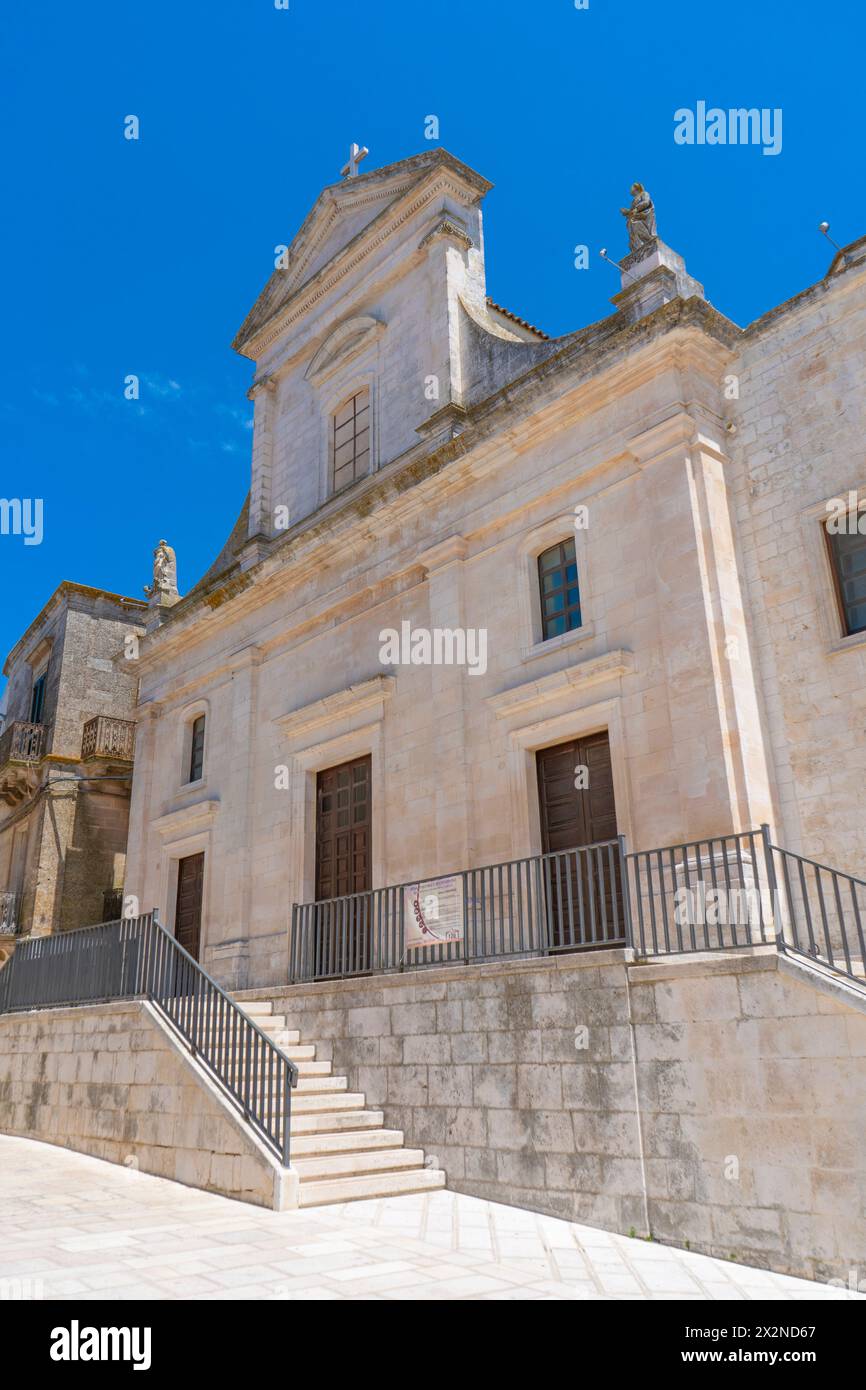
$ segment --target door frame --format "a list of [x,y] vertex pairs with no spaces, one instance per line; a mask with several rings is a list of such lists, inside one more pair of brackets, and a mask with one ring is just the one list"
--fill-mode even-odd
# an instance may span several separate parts
[[624,836],[628,847],[633,846],[633,826],[626,759],[625,734],[620,695],[586,707],[536,721],[529,725],[510,731],[509,773],[511,785],[512,817],[512,858],[521,858],[543,853],[537,769],[535,754],[540,749],[601,732],[608,732],[618,833]]
[[180,884],[180,863],[188,859],[201,856],[202,860],[201,889],[201,895],[199,917],[199,933],[197,945],[197,952],[193,956],[200,966],[203,960],[205,928],[205,914],[204,909],[206,880],[207,876],[208,856],[205,849],[191,851],[178,857],[175,863],[174,881],[173,934],[177,937],[176,926],[177,906]]
[[371,890],[385,886],[387,882],[385,862],[386,798],[382,725],[378,722],[291,753],[289,761],[292,771],[292,789],[290,901],[302,903],[315,901],[316,880],[317,776],[320,771],[369,755],[371,759]]
[[180,860],[200,852],[205,853],[202,900],[202,921],[199,947],[200,953],[200,963],[204,964],[205,952],[209,945],[209,911],[210,893],[212,836],[208,830],[174,840],[169,844],[163,846],[163,890],[161,900],[165,906],[165,916],[161,918],[162,923],[171,934],[175,934],[178,877]]
[[[371,892],[373,888],[373,819],[376,809],[373,800],[373,771],[371,754],[361,754],[341,762],[318,769],[315,774],[315,793],[316,797],[314,835],[314,866],[315,888],[318,889],[319,839],[319,803],[318,799],[319,779],[324,773],[342,768],[355,766],[362,762],[366,762],[369,768],[368,793],[368,802],[367,871],[366,876],[368,884],[366,889],[353,891]],[[320,901],[316,891],[315,900]],[[350,823],[349,834],[353,830]]]

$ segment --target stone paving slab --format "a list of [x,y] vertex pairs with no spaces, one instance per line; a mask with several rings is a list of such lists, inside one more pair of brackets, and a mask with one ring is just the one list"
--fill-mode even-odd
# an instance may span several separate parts
[[280,1213],[203,1192],[47,1144],[0,1135],[0,1292],[16,1280],[35,1297],[105,1300],[497,1300],[700,1299],[773,1300],[853,1299],[863,1295],[642,1241],[446,1191]]

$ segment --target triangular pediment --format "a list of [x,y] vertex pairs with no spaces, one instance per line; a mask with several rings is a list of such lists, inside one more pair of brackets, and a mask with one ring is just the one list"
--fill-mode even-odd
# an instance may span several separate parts
[[478,201],[492,185],[440,147],[377,170],[344,179],[323,189],[283,257],[285,265],[273,273],[238,332],[233,345],[240,352],[254,357],[256,344],[263,331],[302,290],[377,224],[387,220],[389,211],[439,171],[450,170],[465,189],[468,198]]

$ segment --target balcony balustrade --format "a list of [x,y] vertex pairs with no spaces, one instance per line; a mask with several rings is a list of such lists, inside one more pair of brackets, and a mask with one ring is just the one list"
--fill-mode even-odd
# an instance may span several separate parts
[[99,715],[86,722],[83,731],[81,756],[83,761],[98,758],[116,761],[132,762],[134,758],[135,728],[134,721]]
[[30,763],[39,761],[43,753],[45,726],[41,724],[18,721],[13,721],[0,736],[0,769],[9,763]]

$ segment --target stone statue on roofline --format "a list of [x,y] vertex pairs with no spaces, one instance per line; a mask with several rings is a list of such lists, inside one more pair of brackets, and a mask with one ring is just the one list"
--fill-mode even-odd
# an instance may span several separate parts
[[640,251],[652,245],[657,239],[656,219],[654,205],[651,197],[640,182],[635,182],[631,187],[632,202],[629,207],[620,209],[621,213],[627,220],[630,252]]
[[144,593],[150,603],[159,604],[171,604],[178,600],[176,555],[174,549],[164,540],[160,540],[153,553],[153,580],[151,584],[144,587]]

